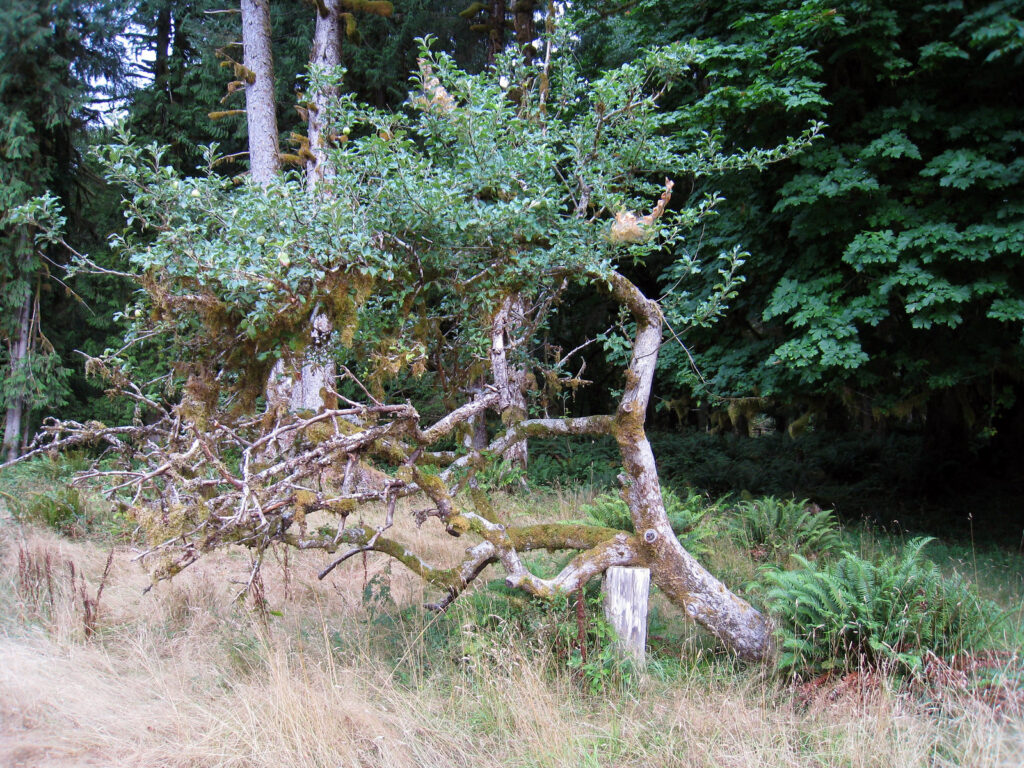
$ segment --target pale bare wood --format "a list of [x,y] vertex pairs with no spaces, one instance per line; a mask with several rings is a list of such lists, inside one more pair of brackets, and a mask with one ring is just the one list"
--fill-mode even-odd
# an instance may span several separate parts
[[625,567],[614,566],[606,571],[603,585],[605,617],[616,633],[617,639],[616,645],[623,654],[631,657],[643,667],[646,657],[647,625],[651,572],[648,568]]

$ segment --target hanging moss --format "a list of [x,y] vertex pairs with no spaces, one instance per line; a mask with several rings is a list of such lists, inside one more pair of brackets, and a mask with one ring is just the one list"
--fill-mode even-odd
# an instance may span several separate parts
[[302,430],[302,436],[308,441],[313,444],[319,444],[328,440],[336,435],[336,431],[333,424],[326,420],[310,424]]
[[301,511],[304,513],[315,511],[319,507],[318,494],[312,491],[301,489],[294,492],[294,504],[296,511]]

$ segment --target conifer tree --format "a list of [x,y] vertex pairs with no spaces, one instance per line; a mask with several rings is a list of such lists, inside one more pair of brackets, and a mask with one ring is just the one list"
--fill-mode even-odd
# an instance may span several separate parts
[[124,91],[122,45],[117,36],[124,23],[124,4],[117,0],[65,0],[41,5],[30,0],[13,0],[0,9],[0,165],[0,337],[5,343],[0,355],[0,406],[5,412],[3,453],[9,458],[18,454],[32,410],[61,404],[66,395],[67,361],[60,361],[46,335],[50,331],[40,310],[44,292],[54,289],[50,273],[55,255],[47,255],[36,246],[33,230],[12,218],[12,210],[48,189],[70,203],[81,193],[84,182],[78,147],[84,131]]

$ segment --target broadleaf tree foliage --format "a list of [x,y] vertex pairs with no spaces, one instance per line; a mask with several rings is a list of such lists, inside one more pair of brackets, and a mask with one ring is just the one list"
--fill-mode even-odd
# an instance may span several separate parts
[[[612,12],[613,3],[592,3],[589,42],[593,57],[619,60],[636,40],[695,35],[715,39],[732,54],[736,72],[752,65],[758,72],[758,88],[711,89],[703,99],[708,115],[727,116],[730,103],[756,100],[773,91],[795,95],[785,111],[779,98],[769,99],[750,121],[721,123],[725,141],[762,140],[815,115],[826,122],[825,138],[795,160],[759,175],[739,174],[713,182],[734,204],[708,230],[707,242],[717,248],[739,243],[752,254],[747,268],[758,275],[712,332],[689,334],[703,381],[685,363],[669,366],[677,397],[694,407],[699,401],[730,405],[731,427],[746,433],[741,414],[771,413],[778,427],[796,434],[809,424],[843,430],[919,429],[925,437],[931,486],[939,489],[958,468],[969,467],[968,482],[975,483],[977,465],[969,462],[968,447],[987,441],[1000,444],[1006,467],[1016,473],[1022,409],[1024,302],[1020,257],[1024,253],[1020,158],[1024,7],[1020,0],[926,3],[880,0],[844,4],[731,1],[698,8],[656,0],[640,0],[626,17]],[[774,46],[789,63],[789,72],[758,57]]]
[[[496,67],[472,76],[424,43],[408,103],[399,112],[373,108],[342,92],[322,107],[326,134],[336,137],[314,195],[296,172],[261,179],[181,176],[156,145],[138,146],[126,135],[100,152],[110,181],[125,189],[126,231],[115,240],[141,289],[128,342],[175,348],[174,397],[167,397],[168,381],[143,386],[115,354],[90,365],[148,414],[144,426],[50,423],[40,438],[38,451],[90,441],[111,446],[110,459],[84,475],[107,482],[108,493],[134,514],[151,540],[147,557],[156,579],[172,576],[213,548],[237,544],[255,550],[254,573],[266,551],[280,545],[326,552],[324,575],[355,554],[374,550],[396,558],[442,592],[437,606],[446,606],[491,563],[501,564],[509,584],[543,597],[574,590],[612,565],[645,564],[664,593],[743,658],[761,659],[770,647],[769,627],[761,614],[715,579],[684,549],[670,527],[644,426],[663,329],[664,309],[616,270],[620,263],[641,264],[666,247],[678,245],[716,209],[715,196],[680,208],[673,181],[782,159],[812,141],[818,127],[776,146],[726,152],[712,135],[678,129],[678,115],[659,104],[690,78],[703,50],[698,42],[663,46],[596,78],[584,78],[566,54],[572,39],[566,31],[545,41],[552,48],[533,65],[516,52],[496,57]],[[635,533],[590,525],[513,523],[470,480],[517,440],[560,435],[613,435],[624,467],[620,482]],[[570,285],[600,294],[619,309],[626,360],[613,413],[557,419],[512,407],[503,384],[512,368],[530,372],[520,387],[584,387],[586,338],[570,353],[544,347],[542,335]],[[309,319],[322,311],[334,328],[328,349],[342,374],[321,411],[295,412],[263,401],[268,373],[280,355],[307,355]],[[441,569],[389,534],[400,499],[420,524],[439,522],[451,534],[475,539],[460,565]],[[736,290],[738,258],[730,254],[708,267],[724,276],[689,319],[708,320]],[[468,449],[455,438],[478,413],[500,415],[502,425],[486,449]],[[536,549],[580,551],[557,576],[545,579],[531,572],[521,555]],[[330,91],[334,73],[313,70],[311,89]],[[680,280],[701,278],[702,266],[690,259]],[[403,385],[419,379],[415,403]],[[442,414],[428,426],[420,415],[427,410]]]

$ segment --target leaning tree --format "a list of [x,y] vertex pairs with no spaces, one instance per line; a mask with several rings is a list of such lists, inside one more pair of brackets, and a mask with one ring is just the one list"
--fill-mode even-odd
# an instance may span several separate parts
[[[717,295],[695,302],[683,279],[659,305],[616,269],[619,263],[641,264],[653,251],[678,247],[720,201],[714,198],[681,205],[673,186],[727,168],[758,166],[787,156],[812,138],[817,127],[779,147],[726,151],[713,138],[676,130],[673,112],[658,105],[703,62],[700,44],[669,45],[589,82],[556,49],[572,42],[552,37],[535,64],[510,55],[482,75],[468,75],[425,45],[408,103],[397,113],[369,108],[343,93],[324,105],[320,116],[332,143],[316,195],[307,194],[301,175],[285,173],[254,181],[215,175],[186,180],[164,163],[159,147],[136,147],[128,137],[101,152],[111,181],[124,186],[127,230],[117,241],[141,290],[125,314],[133,323],[126,342],[174,348],[178,363],[167,379],[143,386],[116,353],[89,363],[118,392],[137,400],[139,417],[134,425],[50,423],[37,441],[41,451],[89,441],[107,446],[103,460],[85,474],[134,515],[150,542],[146,555],[155,579],[170,577],[215,548],[238,545],[254,550],[254,574],[265,552],[277,546],[324,551],[323,576],[359,552],[379,552],[398,560],[441,592],[435,607],[445,608],[492,563],[504,569],[508,584],[544,598],[575,590],[612,565],[646,565],[663,593],[743,658],[762,659],[771,645],[766,618],[708,573],[680,544],[667,519],[645,422],[658,353],[665,334],[663,304],[681,297],[696,311],[715,312],[738,285],[736,255],[703,266],[688,256],[680,275],[720,271]],[[513,523],[471,479],[517,440],[553,436],[612,435],[622,454],[620,484],[636,533],[576,523]],[[543,411],[544,394],[584,385],[587,338],[569,352],[544,343],[544,330],[572,288],[601,294],[619,308],[617,329],[605,342],[626,350],[617,408],[608,414],[554,417]],[[308,357],[308,322],[315,311],[329,317],[333,336],[316,354],[331,354],[340,371],[316,412],[265,403],[266,376],[281,354]],[[434,565],[389,531],[401,499],[418,521],[473,540],[455,567]],[[530,571],[522,555],[539,549],[579,552],[556,576],[546,579]],[[501,424],[486,450],[467,446],[458,437],[481,412]],[[532,386],[534,414],[516,406],[509,392]],[[25,214],[45,230],[43,205]]]

